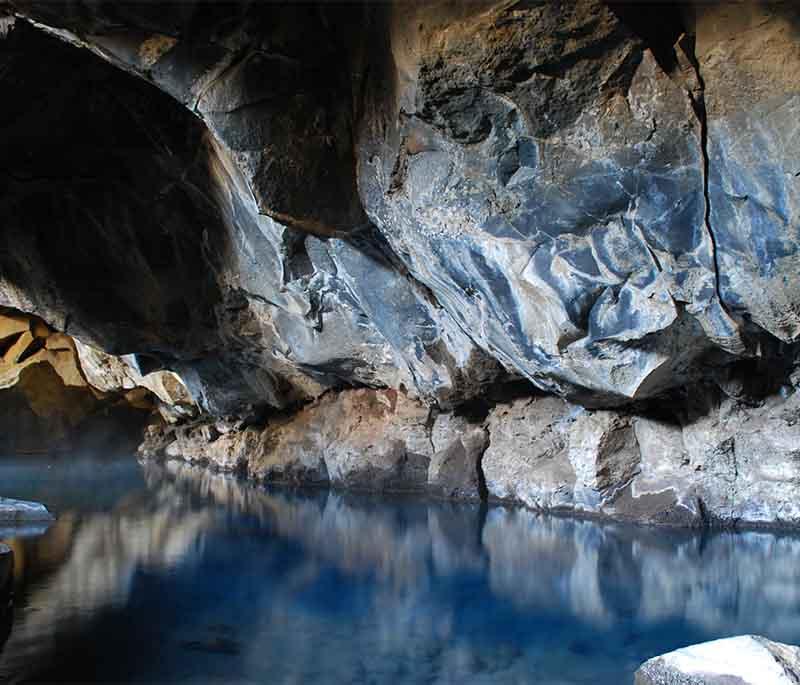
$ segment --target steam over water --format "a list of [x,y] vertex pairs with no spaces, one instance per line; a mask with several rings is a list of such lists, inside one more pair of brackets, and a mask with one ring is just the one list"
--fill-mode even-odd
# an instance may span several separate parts
[[50,528],[3,529],[0,535],[16,552],[14,612],[4,614],[0,640],[11,628],[0,655],[0,681],[167,681],[281,683],[628,683],[641,660],[677,647],[722,636],[753,632],[786,642],[800,643],[800,537],[769,533],[689,533],[539,517],[527,511],[387,497],[345,495],[321,490],[269,490],[177,463],[139,465],[133,460],[102,462],[74,459],[51,463],[28,459],[0,461],[1,495],[43,500],[59,517]]

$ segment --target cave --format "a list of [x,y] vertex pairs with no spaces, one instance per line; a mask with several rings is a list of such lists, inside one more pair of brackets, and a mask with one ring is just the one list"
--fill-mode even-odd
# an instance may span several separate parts
[[[524,0],[344,2],[0,0],[0,322],[0,531],[1,678],[32,682],[200,679],[318,682],[527,681],[620,683],[658,653],[745,630],[763,636],[747,649],[783,655],[800,637],[785,606],[766,600],[758,585],[770,582],[791,598],[800,579],[751,571],[772,548],[790,566],[800,519],[800,14],[793,2],[648,2]],[[702,625],[677,595],[653,601],[683,558],[690,587],[705,587],[727,562],[737,565],[715,595],[697,590],[703,610],[716,616]],[[659,682],[673,665],[669,653],[639,669],[636,683]],[[140,666],[114,635],[165,658]],[[765,602],[746,618],[731,608],[733,585],[747,588],[740,604]],[[96,579],[79,593],[86,617],[65,601],[80,576]],[[227,595],[207,579],[220,571],[234,578]],[[281,615],[309,644],[279,634]],[[409,621],[400,640],[401,594],[407,593]],[[355,645],[337,646],[336,615]],[[548,657],[534,657],[531,645],[553,639]],[[488,648],[485,621],[497,621],[497,642]],[[50,622],[25,613],[39,598]],[[258,659],[253,634],[272,646]],[[149,636],[147,611],[164,620]],[[252,590],[260,572],[274,589]],[[483,610],[465,600],[471,582]],[[375,607],[388,591],[386,621]],[[118,569],[100,580],[98,562]],[[541,587],[524,577],[539,567]],[[606,634],[609,654],[593,645]],[[203,600],[183,611],[193,591]]]

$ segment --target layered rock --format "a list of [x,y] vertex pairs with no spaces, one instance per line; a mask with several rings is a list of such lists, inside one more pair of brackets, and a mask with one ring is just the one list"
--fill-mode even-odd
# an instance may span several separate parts
[[800,680],[800,647],[771,641],[761,636],[748,635],[723,639],[684,648],[649,660],[635,674],[635,685],[724,685],[734,683],[738,685],[790,685]]
[[201,419],[189,425],[151,425],[140,451],[146,457],[163,457],[206,463],[221,470],[240,471],[265,482],[324,483],[343,488],[424,492],[450,497],[493,500],[525,505],[530,509],[674,525],[799,525],[800,521],[796,484],[800,474],[797,446],[800,442],[800,394],[789,390],[752,405],[720,394],[712,388],[694,387],[687,398],[674,398],[672,408],[654,407],[637,411],[591,410],[553,396],[539,395],[497,403],[482,416],[441,412],[395,391],[352,390],[329,394],[297,412],[268,420],[264,426]]

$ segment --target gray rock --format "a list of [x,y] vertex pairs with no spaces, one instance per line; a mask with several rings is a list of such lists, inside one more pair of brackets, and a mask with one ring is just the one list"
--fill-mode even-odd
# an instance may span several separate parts
[[799,524],[800,520],[796,485],[800,470],[797,454],[800,407],[800,393],[772,397],[755,406],[723,396],[713,390],[696,388],[685,406],[673,406],[673,417],[602,410],[587,410],[551,397],[519,400],[493,408],[487,421],[490,443],[482,462],[489,496],[519,502],[534,509],[563,510],[655,523],[690,524]]
[[459,417],[452,414],[443,414],[436,417],[431,438],[435,450],[428,467],[427,481],[432,491],[447,497],[478,499],[481,495],[481,461],[489,442],[488,430],[479,425],[471,424],[463,417]]
[[635,685],[790,685],[800,681],[800,648],[772,641],[760,636],[745,635],[708,642],[680,649],[647,661],[635,673]]
[[[287,407],[344,384],[393,387],[449,405],[480,393],[504,366],[543,389],[591,404],[622,405],[715,373],[708,360],[751,356],[773,336],[794,343],[800,329],[792,320],[800,293],[793,280],[796,245],[790,227],[798,196],[792,128],[797,90],[791,71],[800,58],[778,7],[754,5],[745,12],[703,7],[673,18],[697,39],[665,32],[656,42],[638,23],[597,0],[560,4],[402,4],[300,11],[290,6],[249,4],[213,9],[204,3],[164,4],[163,13],[128,7],[123,16],[90,2],[64,6],[17,0],[18,17],[151,83],[137,81],[16,21],[2,44],[8,73],[28,74],[11,115],[37,147],[20,158],[9,149],[7,167],[35,179],[63,143],[25,109],[57,67],[78,80],[90,67],[111,93],[123,93],[134,138],[126,142],[146,163],[130,168],[141,187],[134,198],[120,178],[102,179],[117,201],[99,207],[91,182],[74,197],[95,228],[79,240],[68,215],[58,245],[32,239],[53,221],[27,209],[28,188],[15,181],[0,301],[40,314],[113,352],[135,352],[156,366],[177,369],[207,412],[244,414],[253,406]],[[132,164],[110,132],[120,130],[111,107],[87,91],[81,105],[54,92],[50,103],[93,123],[93,165]],[[67,255],[70,272],[108,263],[98,277],[112,296],[101,302],[78,283],[64,281],[52,264]],[[776,58],[759,67],[751,57],[766,50]],[[144,284],[134,294],[117,285],[121,281]],[[130,224],[148,206],[152,220]],[[77,242],[92,252],[72,257]],[[34,65],[26,50],[43,55]]]
[[490,443],[483,456],[482,467],[489,494],[500,499],[515,500],[535,509],[554,509],[571,508],[574,503],[575,472],[568,455],[568,431],[574,415],[581,410],[556,397],[537,397],[517,400],[508,405],[502,404],[493,409],[487,421]]
[[44,505],[39,503],[2,497],[0,500],[0,521],[5,522],[25,522],[48,521],[53,520],[53,516]]

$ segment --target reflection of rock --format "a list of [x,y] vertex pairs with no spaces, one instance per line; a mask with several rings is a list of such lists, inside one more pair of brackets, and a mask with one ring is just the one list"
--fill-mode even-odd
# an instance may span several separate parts
[[800,681],[800,647],[774,642],[759,636],[748,635],[717,640],[684,648],[649,660],[636,672],[634,685],[794,685]]
[[13,593],[14,571],[14,555],[13,550],[4,544],[0,543],[0,653],[2,653],[4,645],[7,641],[12,629],[13,621]]
[[237,478],[178,462],[148,463],[143,464],[150,481],[164,489],[176,488],[172,497],[185,498],[190,492],[243,514],[253,515],[284,537],[301,544],[308,554],[352,573],[376,573],[399,585],[427,585],[429,573],[485,572],[493,592],[523,609],[556,614],[564,611],[592,625],[606,625],[625,616],[648,622],[683,620],[711,634],[723,625],[789,634],[800,630],[800,540],[767,532],[711,533],[652,529],[542,516],[524,509],[490,508],[484,520],[477,506],[453,503],[406,503],[402,525],[392,514],[392,505],[370,497],[354,497],[322,492],[307,497],[263,490]]
[[[255,516],[279,535],[302,545],[307,554],[333,564],[342,571],[359,574],[376,573],[398,586],[412,587],[417,583],[424,583],[431,561],[444,571],[454,572],[466,569],[480,569],[483,564],[478,529],[480,522],[478,506],[466,504],[444,504],[429,508],[427,504],[409,502],[407,526],[399,527],[391,508],[386,508],[380,499],[355,499],[345,494],[321,491],[314,496],[301,496],[264,490],[225,474],[215,474],[188,464],[171,461],[163,465],[147,462],[143,466],[148,480],[153,483],[173,483],[177,493],[191,492],[239,513]],[[465,520],[473,523],[465,527]]]
[[519,606],[553,613],[564,610],[600,625],[627,615],[646,622],[684,620],[712,634],[721,626],[790,634],[800,629],[800,541],[763,532],[696,534],[674,530],[666,531],[548,517],[523,510],[490,509],[483,531],[483,543],[490,561],[490,581],[494,590]]
[[[108,618],[136,622],[137,630],[154,631],[153,643],[168,635],[175,646],[162,652],[172,668],[203,668],[186,649],[234,654],[241,678],[287,682],[346,680],[356,671],[389,682],[450,681],[529,682],[533,672],[539,682],[628,682],[598,676],[598,668],[630,675],[657,644],[672,643],[686,634],[699,641],[727,632],[768,632],[779,640],[800,632],[800,539],[763,532],[737,534],[653,529],[540,516],[528,510],[309,489],[266,488],[236,477],[176,461],[142,463],[147,487],[105,513],[62,517],[40,541],[17,541],[28,559],[22,570],[26,605],[39,611],[21,611],[3,663],[36,662],[63,637],[105,626]],[[162,610],[158,628],[152,628],[152,610]],[[155,681],[159,665],[140,680]],[[215,629],[218,624],[232,625],[230,632]]]
[[124,502],[111,511],[79,517],[68,515],[61,517],[41,538],[14,540],[24,561],[18,570],[18,583],[25,587],[27,574],[43,571],[30,565],[35,562],[46,570],[55,568],[55,572],[45,579],[37,578],[31,591],[26,593],[26,605],[37,609],[23,614],[6,646],[4,661],[8,668],[26,670],[34,667],[41,654],[54,647],[59,631],[68,626],[77,629],[100,609],[124,606],[129,597],[134,573],[140,568],[167,569],[181,562],[211,524],[213,516],[210,510],[194,511],[167,491],[163,495]]

